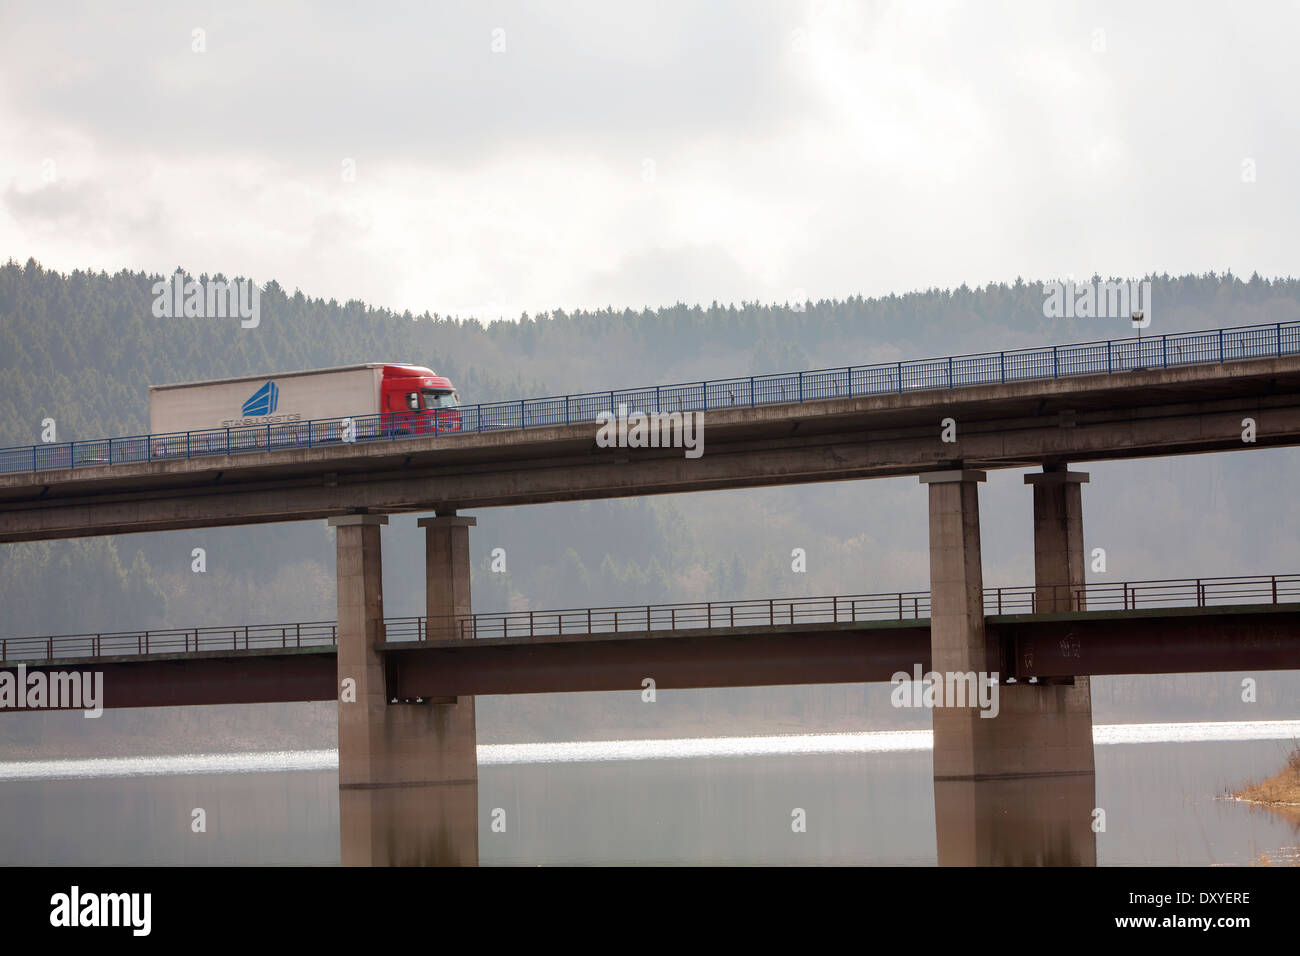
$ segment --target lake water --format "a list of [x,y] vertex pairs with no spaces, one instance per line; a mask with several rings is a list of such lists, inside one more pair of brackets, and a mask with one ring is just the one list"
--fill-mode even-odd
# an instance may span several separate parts
[[[930,733],[899,732],[479,746],[480,859],[484,865],[631,864],[804,864],[935,865],[936,851]],[[336,753],[322,751],[0,763],[0,864],[239,864],[337,865],[340,861]],[[1289,820],[1270,810],[1223,799],[1226,791],[1277,773],[1300,733],[1300,721],[1107,725],[1096,727],[1096,804],[1106,811],[1106,830],[1096,836],[1099,865],[1243,865],[1267,855],[1276,862],[1295,860],[1300,839],[1300,813]],[[190,831],[195,807],[206,811],[206,833]],[[794,807],[805,812],[806,833],[791,828]],[[505,821],[506,833],[492,832],[493,816]]]

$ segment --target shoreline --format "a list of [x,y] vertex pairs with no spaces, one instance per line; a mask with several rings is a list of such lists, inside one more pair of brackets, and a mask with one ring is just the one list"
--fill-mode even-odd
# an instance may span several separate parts
[[1283,767],[1277,773],[1261,782],[1250,781],[1230,794],[1238,801],[1280,811],[1286,811],[1290,816],[1290,808],[1300,808],[1300,744],[1296,744],[1286,758]]

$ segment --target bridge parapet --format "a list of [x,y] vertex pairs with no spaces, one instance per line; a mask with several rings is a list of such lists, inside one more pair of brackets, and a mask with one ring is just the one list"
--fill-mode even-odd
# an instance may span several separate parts
[[[387,644],[451,640],[574,638],[687,630],[929,621],[930,597],[928,590],[868,594],[778,598],[442,615],[430,629],[427,616],[384,618],[384,640]],[[0,664],[62,660],[125,659],[134,656],[261,652],[337,645],[337,625],[334,620],[1,638]],[[1229,606],[1264,606],[1300,602],[1300,573],[1096,583],[1058,589],[1052,605],[1068,597],[1080,608],[1100,613]],[[1040,586],[1022,585],[984,588],[984,612],[988,617],[1018,615],[1026,620],[1053,612],[1040,610]]]

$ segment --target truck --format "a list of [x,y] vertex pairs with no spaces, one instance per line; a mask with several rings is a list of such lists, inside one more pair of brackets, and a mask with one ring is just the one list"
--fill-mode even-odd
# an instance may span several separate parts
[[369,363],[328,368],[185,383],[150,386],[150,432],[155,435],[186,433],[186,454],[226,451],[248,444],[304,445],[337,441],[368,440],[459,431],[462,425],[458,394],[451,381],[422,366],[403,363]]

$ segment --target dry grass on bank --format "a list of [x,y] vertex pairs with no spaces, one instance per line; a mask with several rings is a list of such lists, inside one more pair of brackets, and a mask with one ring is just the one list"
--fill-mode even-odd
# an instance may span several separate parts
[[1250,782],[1244,787],[1232,793],[1234,798],[1248,802],[1272,806],[1300,806],[1300,744],[1295,744],[1282,770],[1277,774],[1261,782]]

